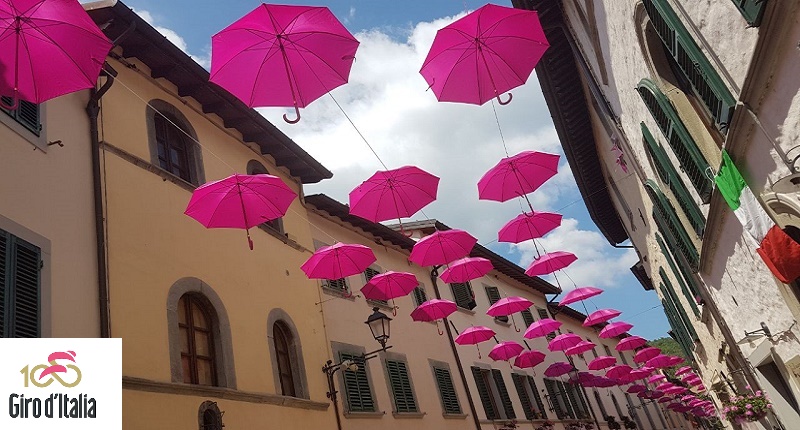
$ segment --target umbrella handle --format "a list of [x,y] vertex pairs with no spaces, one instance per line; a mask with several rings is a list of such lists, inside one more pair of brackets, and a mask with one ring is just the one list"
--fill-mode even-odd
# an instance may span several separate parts
[[300,121],[301,117],[299,109],[300,108],[296,105],[295,104],[296,119],[290,120],[286,114],[283,115],[283,117],[284,121],[290,124],[295,124]]
[[254,244],[251,238],[249,231],[249,229],[246,230],[247,234],[247,237],[249,248],[252,251],[254,248]]
[[496,98],[499,104],[501,105],[505,105],[509,104],[512,100],[513,99],[513,95],[510,93],[508,93],[509,98],[505,101],[502,101],[499,94]]
[[441,336],[445,333],[439,328],[438,320],[437,319],[436,324],[437,330],[439,335]]

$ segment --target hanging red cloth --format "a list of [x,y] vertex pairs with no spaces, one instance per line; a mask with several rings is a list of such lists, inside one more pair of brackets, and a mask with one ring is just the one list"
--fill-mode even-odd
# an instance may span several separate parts
[[776,225],[771,228],[766,235],[757,251],[774,275],[783,283],[790,283],[800,278],[800,244],[791,237],[782,229]]

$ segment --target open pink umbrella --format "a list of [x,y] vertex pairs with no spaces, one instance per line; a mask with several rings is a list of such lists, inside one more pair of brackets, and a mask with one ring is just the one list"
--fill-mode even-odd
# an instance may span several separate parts
[[650,367],[658,368],[662,368],[671,367],[671,359],[666,355],[660,354],[646,361],[646,365]]
[[406,166],[396,169],[377,172],[349,193],[349,213],[374,222],[398,219],[411,216],[430,203],[436,200],[439,181],[439,178],[415,166]]
[[581,341],[574,346],[569,348],[565,350],[565,354],[569,356],[569,355],[573,355],[582,354],[593,349],[596,345],[589,341]]
[[481,342],[491,339],[496,333],[490,328],[483,326],[474,326],[466,329],[453,340],[460,345],[470,345],[474,344],[478,349],[479,358],[481,358],[481,354],[478,345]]
[[326,7],[318,7],[263,4],[212,37],[212,56],[210,80],[224,88],[241,100],[249,107],[270,106],[294,107],[298,117],[290,121],[285,114],[283,120],[295,124],[300,118],[299,110],[335,88],[347,82],[359,43]]
[[[366,299],[377,300],[382,300],[384,301],[407,295],[420,285],[414,274],[403,272],[388,271],[374,276],[362,287],[361,291]],[[396,316],[396,306],[393,306],[393,311]]]
[[297,196],[280,178],[268,174],[246,175],[235,174],[217,181],[209,182],[195,189],[184,213],[195,219],[207,228],[238,228],[246,230],[249,244],[252,250],[253,246],[249,233],[249,229],[258,225],[284,216],[290,205]]
[[591,313],[584,321],[582,325],[585,327],[587,327],[602,323],[621,315],[622,312],[614,309],[601,309]]
[[684,363],[685,360],[681,357],[677,356],[668,356],[668,367],[671,367]]
[[527,309],[534,304],[527,299],[520,297],[512,296],[514,297],[509,297],[500,299],[487,309],[487,315],[495,317],[506,316],[511,315],[515,330],[518,332],[520,331],[517,327],[513,318],[513,314]]
[[548,318],[544,318],[531,324],[524,334],[524,338],[531,339],[538,337],[544,337],[558,329],[562,324],[561,322]]
[[527,240],[540,238],[562,224],[562,215],[554,213],[544,212],[531,212],[529,213],[523,213],[510,221],[503,226],[498,233],[498,242],[519,243]]
[[618,322],[613,322],[607,325],[602,329],[598,335],[601,338],[610,338],[621,335],[631,329],[634,325],[621,321],[616,321]]
[[449,283],[463,283],[478,278],[482,277],[488,273],[493,269],[492,263],[487,259],[480,257],[465,257],[450,263],[440,276],[443,281]]
[[457,306],[454,302],[442,299],[431,299],[421,304],[411,312],[412,321],[417,321],[428,322],[435,321],[437,325],[437,330],[440,336],[444,334],[438,326],[438,320],[446,318],[457,310]]
[[112,44],[88,15],[77,1],[63,0],[7,0],[0,3],[0,95],[12,98],[10,105],[0,105],[10,110],[17,109],[19,99],[34,103],[41,103],[65,94],[88,88],[94,88],[103,64],[111,48]]
[[548,349],[551,351],[564,351],[576,345],[583,340],[577,335],[573,333],[565,333],[557,336],[548,343]]
[[543,362],[545,358],[545,354],[538,351],[533,350],[531,351],[525,351],[521,353],[515,358],[514,362],[514,366],[521,368],[531,368]]
[[557,173],[559,155],[530,151],[524,151],[513,156],[504,158],[500,162],[485,173],[478,183],[479,199],[504,202],[513,198],[523,196],[534,191]]
[[685,382],[692,386],[695,386],[702,385],[702,381],[699,377],[697,378],[693,378],[686,381]]
[[468,255],[477,242],[477,239],[465,231],[456,229],[437,231],[432,234],[421,239],[414,246],[409,256],[409,260],[423,267],[430,266],[443,265]]
[[498,98],[502,93],[524,84],[549,45],[546,39],[536,12],[487,4],[438,31],[420,71],[439,101],[459,102],[480,105],[493,98]]
[[675,395],[682,394],[688,392],[688,391],[685,387],[681,387],[677,386],[664,391],[666,392],[664,393],[671,395]]
[[562,251],[558,251],[545,254],[534,260],[525,272],[529,276],[536,276],[545,275],[567,267],[578,259],[574,254]]
[[638,351],[634,356],[634,362],[639,363],[644,363],[653,358],[661,354],[661,349],[654,347],[648,347]]
[[631,385],[626,391],[631,394],[641,392],[646,390],[646,387],[642,385],[634,384],[636,385]]
[[333,245],[321,247],[301,266],[301,270],[311,279],[338,279],[354,275],[362,272],[377,260],[370,247],[358,244],[337,243]]
[[679,368],[675,373],[676,376],[680,376],[693,371],[693,368],[690,366],[686,366]]
[[571,363],[563,362],[555,362],[549,366],[544,372],[544,375],[550,377],[557,377],[562,376],[570,372],[574,368]]
[[631,367],[627,365],[617,365],[610,368],[606,371],[606,377],[611,378],[619,378],[628,374],[632,371]]
[[609,356],[599,356],[591,361],[588,365],[588,370],[602,370],[614,365],[616,362],[616,358]]
[[649,377],[647,381],[650,383],[654,383],[666,380],[666,376],[662,374],[657,374],[650,377]]
[[665,382],[660,384],[656,387],[656,390],[666,390],[671,388],[675,386],[675,385],[669,382]]
[[674,399],[670,397],[666,396],[666,392],[665,395],[665,396],[658,399],[658,403],[667,403],[673,401]]
[[505,361],[518,356],[524,350],[523,346],[516,342],[512,341],[503,341],[494,346],[488,355],[491,358],[496,361]]
[[[598,288],[592,287],[581,287],[568,292],[566,296],[559,302],[559,306],[563,306],[578,302],[601,294],[603,290]],[[569,257],[566,258],[569,260]]]
[[618,351],[622,351],[633,350],[642,346],[646,345],[647,341],[643,338],[634,335],[623,338],[614,348]]

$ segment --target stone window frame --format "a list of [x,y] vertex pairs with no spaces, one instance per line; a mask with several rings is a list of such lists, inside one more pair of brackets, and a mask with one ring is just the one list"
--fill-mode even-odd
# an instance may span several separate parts
[[[458,389],[456,385],[456,381],[453,377],[453,373],[449,363],[428,358],[429,367],[433,378],[434,386],[436,384],[438,396],[442,410],[442,415],[445,417],[466,418],[467,414],[465,414],[459,396]],[[436,368],[446,370],[449,372],[452,385],[453,385],[453,389],[458,406],[461,413],[457,414],[447,413],[442,397],[440,390],[442,390],[438,383],[435,370]]]
[[276,394],[280,389],[280,376],[278,368],[277,353],[274,342],[274,327],[276,323],[281,322],[288,331],[291,336],[289,348],[290,350],[290,359],[293,364],[291,368],[295,391],[295,397],[310,400],[310,392],[304,362],[301,338],[296,326],[287,312],[281,308],[274,308],[269,313],[267,319],[267,338]]
[[[223,415],[218,406],[217,402],[208,400],[203,402],[200,406],[198,410],[198,420],[199,430],[221,430],[225,427],[222,419]],[[210,429],[205,425],[204,420],[205,415],[209,410],[214,414],[218,424],[215,428]]]
[[214,312],[212,326],[215,356],[215,365],[217,377],[217,387],[236,389],[236,381],[230,321],[226,310],[220,297],[210,286],[200,279],[191,277],[184,277],[172,284],[167,295],[167,325],[170,357],[171,379],[173,383],[184,384],[181,354],[179,321],[178,316],[178,302],[183,295],[190,293],[201,295],[205,298]]
[[188,183],[196,187],[206,182],[202,155],[202,151],[197,134],[187,117],[175,106],[164,100],[160,99],[152,99],[146,104],[145,112],[148,140],[148,145],[150,153],[150,163],[157,168],[186,183],[187,181],[165,170],[161,169],[158,157],[158,145],[156,134],[155,115],[169,115],[176,119],[183,131],[189,134],[187,153],[190,180]]
[[[342,392],[343,413],[345,417],[360,417],[364,416],[375,417],[381,417],[385,414],[381,409],[375,393],[375,385],[370,371],[369,360],[366,360],[357,364],[364,367],[374,407],[374,412],[350,412],[349,407],[348,398],[343,374],[344,370],[338,372],[337,380]],[[367,352],[366,347],[333,341],[331,341],[331,348],[335,359],[338,363],[342,353],[357,356],[361,356]]]

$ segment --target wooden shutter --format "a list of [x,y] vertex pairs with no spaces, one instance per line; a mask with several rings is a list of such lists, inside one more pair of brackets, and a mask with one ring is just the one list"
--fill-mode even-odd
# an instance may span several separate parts
[[669,55],[673,58],[684,75],[690,83],[695,94],[703,103],[711,115],[718,129],[725,132],[730,122],[736,101],[716,71],[697,45],[669,4],[667,0],[643,0],[644,6],[656,31],[661,39]]
[[348,287],[347,282],[345,278],[340,278],[335,280],[326,280],[323,285],[324,287],[343,292],[348,292]]
[[492,420],[500,418],[499,413],[496,408],[493,398],[483,374],[484,371],[480,368],[473,366],[471,368],[481,402],[484,408],[487,419]]
[[568,383],[564,385],[566,393],[574,411],[574,417],[578,419],[584,419],[589,418],[588,409],[585,401],[578,385]]
[[0,230],[0,337],[31,338],[40,337],[40,286],[41,252],[39,248],[4,231]]
[[573,419],[577,418],[573,404],[570,400],[572,394],[567,390],[567,386],[560,380],[555,380],[556,389],[558,390],[557,395],[558,399],[563,403],[564,412],[566,416]]
[[525,380],[527,375],[523,375],[512,373],[512,379],[516,388],[526,419],[531,420],[537,417],[535,413],[532,406],[531,400],[528,394]]
[[408,374],[407,363],[400,361],[386,360],[386,366],[389,378],[391,389],[393,394],[396,412],[401,413],[417,412],[418,411]]
[[427,301],[427,296],[425,290],[421,287],[417,287],[413,290],[413,294],[416,305],[418,306]]
[[687,334],[691,335],[691,339],[698,340],[699,338],[685,310],[678,300],[677,295],[663,267],[659,267],[659,274],[669,296],[669,299],[674,303],[680,318],[683,322]]
[[471,286],[467,283],[454,283],[450,284],[454,297],[457,306],[466,309],[471,310],[475,308],[476,304],[472,294]]
[[354,371],[345,369],[341,371],[344,379],[345,394],[347,399],[349,412],[374,412],[375,408],[368,379],[366,372],[366,363],[357,356],[343,353],[339,355],[341,360],[354,360],[358,365],[358,370]]
[[443,407],[444,414],[461,414],[462,412],[454,386],[450,372],[448,369],[434,367],[433,370]]
[[[547,310],[542,308],[536,308],[540,319],[549,318],[549,315]],[[554,332],[547,335],[546,334],[546,338],[548,341],[554,339],[556,336],[555,332]]]
[[673,206],[655,183],[651,180],[647,180],[645,184],[646,189],[653,202],[653,217],[661,234],[667,239],[667,243],[671,250],[676,255],[680,254],[691,267],[695,271],[699,266],[699,254],[694,244],[689,237],[679,219]]
[[659,234],[656,234],[656,239],[661,251],[668,263],[673,274],[677,280],[685,297],[686,297],[696,317],[700,318],[700,313],[696,303],[696,297],[699,293],[696,286],[691,283],[690,284],[694,288],[687,287],[686,280],[684,275],[688,275],[689,278],[693,283],[694,279],[690,274],[685,274],[684,271],[678,271],[676,264]]
[[561,403],[559,400],[559,393],[556,392],[557,388],[554,381],[549,379],[544,379],[545,389],[546,389],[555,412],[558,419],[564,419],[566,415],[564,410],[562,408]]
[[534,318],[530,310],[526,309],[520,312],[526,327],[528,327],[534,322]]
[[5,330],[6,324],[6,309],[10,307],[6,304],[7,293],[6,293],[8,282],[7,278],[9,261],[7,248],[8,246],[9,238],[6,232],[0,230],[0,337],[7,337]]
[[492,375],[497,389],[503,405],[504,410],[506,415],[505,418],[510,419],[516,418],[512,403],[510,397],[503,379],[501,371],[496,369],[492,369]]
[[[493,286],[485,286],[485,288],[490,305],[492,305],[500,300],[501,296],[497,287]],[[509,320],[508,316],[500,316],[495,318],[495,320],[500,322],[507,323]]]
[[732,0],[733,2],[740,11],[750,27],[757,27],[760,25],[767,0]]
[[[364,272],[364,276],[367,283],[375,276],[381,273],[380,271],[369,266]],[[389,304],[387,300],[373,299],[369,299],[367,301],[389,306],[387,305]]]
[[[27,101],[19,100],[19,103],[16,109],[12,110],[8,110],[4,108],[0,108],[4,112],[13,118],[19,123],[37,136],[39,136],[41,131],[40,114],[40,109],[38,104],[32,103]],[[2,97],[2,103],[9,105],[14,101],[11,97]]]
[[546,417],[545,408],[543,402],[539,393],[538,388],[533,377],[527,375],[527,380],[531,389],[533,394],[533,398],[536,404],[537,408],[537,413],[536,411],[537,418],[545,419]]

